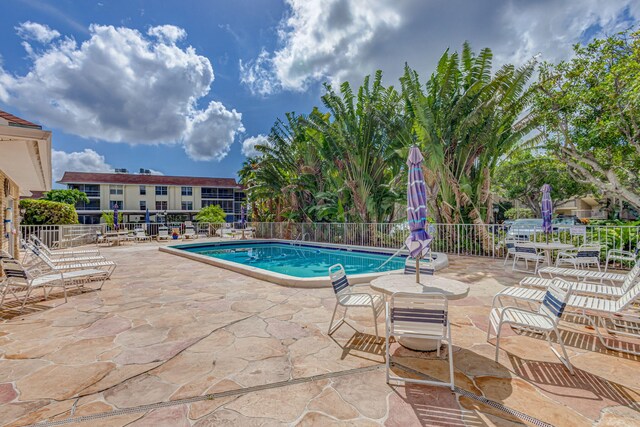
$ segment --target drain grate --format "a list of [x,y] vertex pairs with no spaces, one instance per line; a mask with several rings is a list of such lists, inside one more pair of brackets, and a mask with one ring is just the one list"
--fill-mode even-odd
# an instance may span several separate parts
[[[278,382],[222,392],[182,399],[114,410],[113,411],[89,415],[41,422],[26,427],[52,427],[107,418],[123,415],[146,412],[151,410],[225,397],[242,395],[263,390],[285,387],[293,385],[357,374],[383,369],[384,364],[367,367],[352,369]],[[554,426],[521,412],[507,407],[500,403],[475,394],[455,386],[455,392],[461,395],[472,399],[514,416],[522,420],[539,427],[552,427]],[[391,363],[402,369],[431,380],[436,379],[413,369],[397,363]],[[71,411],[75,413],[75,404]]]

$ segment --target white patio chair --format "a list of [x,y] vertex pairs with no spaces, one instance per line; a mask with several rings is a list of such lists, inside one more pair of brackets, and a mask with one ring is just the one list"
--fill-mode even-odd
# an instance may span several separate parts
[[[447,386],[454,392],[454,377],[452,344],[450,324],[448,320],[448,301],[445,295],[441,293],[428,293],[420,294],[399,292],[393,294],[386,306],[386,343],[385,347],[386,363],[386,372],[387,384],[391,381],[402,381],[406,383],[412,383],[441,386]],[[391,337],[400,338],[416,338],[437,341],[437,356],[440,357],[440,346],[442,341],[447,341],[448,351],[450,382],[445,382],[408,378],[391,375],[390,371],[391,357],[389,350]]]
[[27,263],[32,256],[38,257],[39,255],[46,257],[52,263],[56,265],[87,262],[96,262],[105,261],[105,257],[100,255],[86,256],[77,256],[51,257],[48,251],[29,242],[23,241],[22,244],[25,249],[25,255],[22,263]]
[[[517,307],[495,307],[490,311],[487,338],[489,342],[492,327],[496,334],[496,343],[495,360],[498,361],[501,330],[504,325],[510,325],[545,335],[552,351],[568,369],[574,375],[573,369],[569,360],[564,343],[557,327],[559,321],[564,311],[572,291],[570,284],[557,277],[549,286],[545,292],[539,308],[537,312],[527,310]],[[562,350],[562,356],[557,352],[553,346],[550,338],[553,331]]]
[[185,226],[185,230],[182,236],[182,239],[196,239],[198,238],[198,234],[196,233],[195,229],[192,225],[190,226]]
[[169,229],[165,226],[161,226],[158,229],[157,241],[164,240],[169,240],[172,238],[171,237],[169,233]]
[[[530,272],[528,265],[529,261],[534,262],[534,273],[538,272],[538,267],[540,263],[544,263],[545,259],[544,255],[537,249],[531,246],[527,246],[526,244],[522,244],[516,243],[514,257],[512,267],[512,271]],[[525,263],[525,270],[517,269],[517,262],[524,259]]]
[[507,262],[510,257],[515,257],[515,247],[516,243],[526,243],[520,239],[515,238],[511,237],[507,237],[504,241],[504,246],[506,250],[506,252],[504,261],[503,266],[506,266]]
[[[576,317],[586,320],[594,329],[602,346],[608,349],[634,355],[640,355],[640,352],[633,350],[630,345],[615,346],[608,344],[600,331],[600,327],[613,337],[620,335],[640,339],[640,313],[637,304],[640,299],[640,281],[636,281],[622,296],[616,299],[612,298],[602,298],[577,295],[570,295],[566,305],[566,310]],[[515,287],[507,287],[495,295],[493,302],[493,307],[502,306],[503,299],[508,298],[531,303],[541,303],[544,299],[546,292],[534,289]]]
[[590,266],[595,265],[600,272],[600,260],[599,260],[601,248],[599,245],[591,244],[586,244],[581,246],[577,249],[572,251],[567,250],[559,252],[554,266],[559,267],[563,264],[571,264],[575,269],[583,268],[587,268]]
[[604,270],[606,272],[611,261],[623,262],[635,262],[640,254],[640,246],[638,246],[634,252],[617,249],[611,249],[607,251],[607,253]]
[[558,276],[573,277],[579,280],[597,280],[601,282],[606,280],[614,284],[625,281],[630,275],[637,273],[637,269],[640,269],[640,260],[637,260],[631,271],[625,274],[587,270],[553,267],[544,267],[538,271],[541,278],[546,273],[551,278]]
[[72,263],[55,263],[44,254],[32,245],[28,245],[27,249],[31,251],[41,262],[43,264],[55,272],[64,272],[66,277],[74,276],[81,273],[70,274],[71,272],[80,270],[84,271],[85,275],[92,275],[96,276],[96,280],[102,279],[101,288],[107,278],[108,279],[115,270],[117,266],[116,262],[106,260],[100,261],[92,261]]
[[[336,298],[336,304],[333,312],[328,331],[328,336],[334,332],[344,323],[346,323],[346,313],[349,308],[370,308],[372,311],[376,337],[379,338],[377,323],[377,318],[384,308],[384,301],[380,295],[374,295],[364,292],[353,292],[354,287],[350,285],[342,264],[337,264],[329,267],[329,275]],[[339,306],[344,307],[344,313],[341,319],[334,325],[335,317]]]

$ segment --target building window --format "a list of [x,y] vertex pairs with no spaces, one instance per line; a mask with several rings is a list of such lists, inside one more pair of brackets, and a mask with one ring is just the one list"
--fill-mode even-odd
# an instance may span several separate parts
[[167,190],[167,186],[156,186],[155,189],[155,195],[166,195],[168,194]]
[[118,209],[123,209],[123,202],[118,200],[112,200],[109,202],[109,206],[111,210],[114,210],[116,205],[117,205]]
[[216,188],[203,187],[201,190],[201,198],[206,199],[213,199],[218,198],[218,189]]
[[192,196],[192,187],[190,186],[183,186],[181,189],[181,195],[184,196]]
[[230,188],[220,188],[218,191],[218,198],[223,199],[233,199],[234,195],[234,190]]
[[146,201],[142,200],[144,201],[140,201],[140,210],[146,210],[147,206],[146,205]]
[[181,209],[184,211],[188,211],[193,210],[193,202],[189,201],[182,201],[181,204]]
[[207,206],[215,205],[220,206],[223,210],[225,212],[229,213],[233,213],[233,201],[219,200],[202,200],[202,208],[209,207]]
[[123,193],[123,186],[121,185],[110,185],[109,187],[110,191],[110,195],[122,195]]
[[167,201],[156,201],[155,204],[156,210],[163,211],[167,210]]
[[139,188],[139,194],[142,195],[146,195],[146,186],[144,185],[140,185]]

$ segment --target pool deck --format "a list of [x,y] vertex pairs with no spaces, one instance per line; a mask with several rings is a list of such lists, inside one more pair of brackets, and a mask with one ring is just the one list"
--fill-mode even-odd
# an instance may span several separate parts
[[[536,425],[520,416],[520,412],[554,426],[640,426],[640,358],[604,350],[599,345],[592,331],[577,325],[563,324],[562,333],[576,373],[573,377],[555,357],[543,339],[505,329],[498,364],[493,359],[495,347],[486,341],[487,319],[493,295],[505,286],[515,284],[524,275],[503,267],[500,259],[449,256],[450,267],[438,273],[471,284],[469,297],[450,303],[457,387],[465,393],[454,393],[443,387],[386,385],[384,371],[384,340],[375,340],[370,311],[353,310],[347,319],[356,329],[344,325],[330,338],[326,333],[335,301],[332,290],[285,287],[159,251],[157,242],[100,248],[106,257],[119,263],[114,275],[99,292],[72,293],[67,304],[62,298],[32,301],[21,316],[10,310],[0,311],[0,382],[0,423],[18,427],[38,422],[95,416],[72,425],[94,426],[343,425],[366,426],[495,426]],[[431,354],[416,352],[392,344],[394,359],[412,375],[415,370],[439,379],[447,375],[447,364]],[[381,314],[378,323],[382,332],[385,317]],[[477,399],[479,395],[499,405]]]

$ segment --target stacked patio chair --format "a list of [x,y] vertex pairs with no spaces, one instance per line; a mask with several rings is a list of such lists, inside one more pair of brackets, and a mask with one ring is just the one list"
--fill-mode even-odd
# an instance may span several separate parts
[[608,250],[606,258],[604,271],[606,272],[611,261],[618,262],[635,262],[640,255],[640,244],[634,252],[617,249],[612,249]]
[[[545,262],[545,258],[543,254],[537,249],[524,243],[516,243],[512,268],[512,271],[530,272],[528,265],[530,261],[534,263],[534,274],[538,271],[539,264]],[[524,259],[525,263],[525,270],[517,269],[517,262]]]
[[[420,274],[429,275],[429,276],[434,275],[435,270],[431,265],[431,259],[421,259],[419,264]],[[409,274],[416,275],[416,262],[415,258],[407,257],[404,268],[404,274]]]
[[504,241],[504,246],[506,250],[503,266],[507,266],[506,265],[510,257],[515,257],[515,245],[518,243],[526,243],[526,242],[520,239],[512,237],[507,237]]
[[583,268],[587,268],[594,265],[600,272],[600,262],[599,258],[600,256],[601,246],[596,244],[586,244],[581,246],[576,250],[571,251],[567,250],[559,252],[554,266],[559,267],[563,264],[571,264],[575,269]]
[[[386,342],[385,346],[386,364],[386,374],[387,384],[391,381],[402,381],[406,383],[412,383],[441,386],[447,386],[454,392],[454,377],[452,344],[450,323],[448,317],[448,301],[445,295],[441,293],[430,293],[418,294],[397,292],[392,295],[386,306]],[[401,338],[416,338],[436,341],[437,347],[437,356],[440,357],[440,346],[442,341],[446,341],[448,347],[449,371],[449,382],[444,382],[409,378],[391,375],[390,370],[391,358],[390,349],[390,337]]]
[[29,237],[29,241],[44,252],[51,258],[62,257],[74,257],[95,256],[100,256],[100,251],[96,249],[88,250],[52,250],[46,245],[36,236],[32,233]]
[[[586,320],[594,329],[603,347],[612,350],[640,356],[638,351],[632,350],[630,346],[622,346],[618,347],[608,344],[600,332],[600,328],[613,335],[621,335],[640,339],[640,309],[638,305],[640,298],[640,280],[635,280],[619,298],[608,296],[604,298],[600,297],[574,294],[570,296],[566,302],[566,311],[578,318]],[[506,298],[532,303],[543,303],[545,296],[545,292],[540,290],[518,287],[509,287],[504,289],[495,296],[493,302],[493,308],[503,305],[502,301]],[[568,285],[558,286],[559,289]]]
[[[329,327],[328,331],[328,335],[332,334],[344,323],[346,323],[346,313],[349,308],[370,308],[372,311],[376,337],[379,338],[377,323],[377,318],[384,309],[384,301],[382,297],[378,295],[374,295],[364,292],[353,292],[354,286],[350,285],[344,269],[340,263],[329,267],[329,275],[336,298],[336,303]],[[344,307],[344,315],[334,324],[335,317],[339,306]]]
[[[489,324],[487,334],[487,342],[490,338],[492,328],[496,333],[496,343],[495,360],[498,361],[501,330],[503,325],[508,325],[544,335],[547,340],[552,351],[569,370],[572,375],[574,372],[567,355],[563,340],[558,330],[558,323],[566,307],[572,292],[572,288],[569,283],[557,278],[548,287],[546,291],[542,293],[539,309],[535,311],[527,310],[517,307],[493,307],[489,316]],[[555,334],[562,351],[562,356],[556,351],[551,342],[551,332]]]
[[80,263],[89,263],[106,261],[104,257],[100,255],[94,255],[78,254],[81,256],[75,256],[72,254],[57,256],[59,254],[50,255],[51,253],[47,249],[25,241],[22,241],[22,246],[25,250],[25,254],[23,259],[23,263],[29,263],[33,257],[37,258],[46,257],[52,264],[57,265]]

